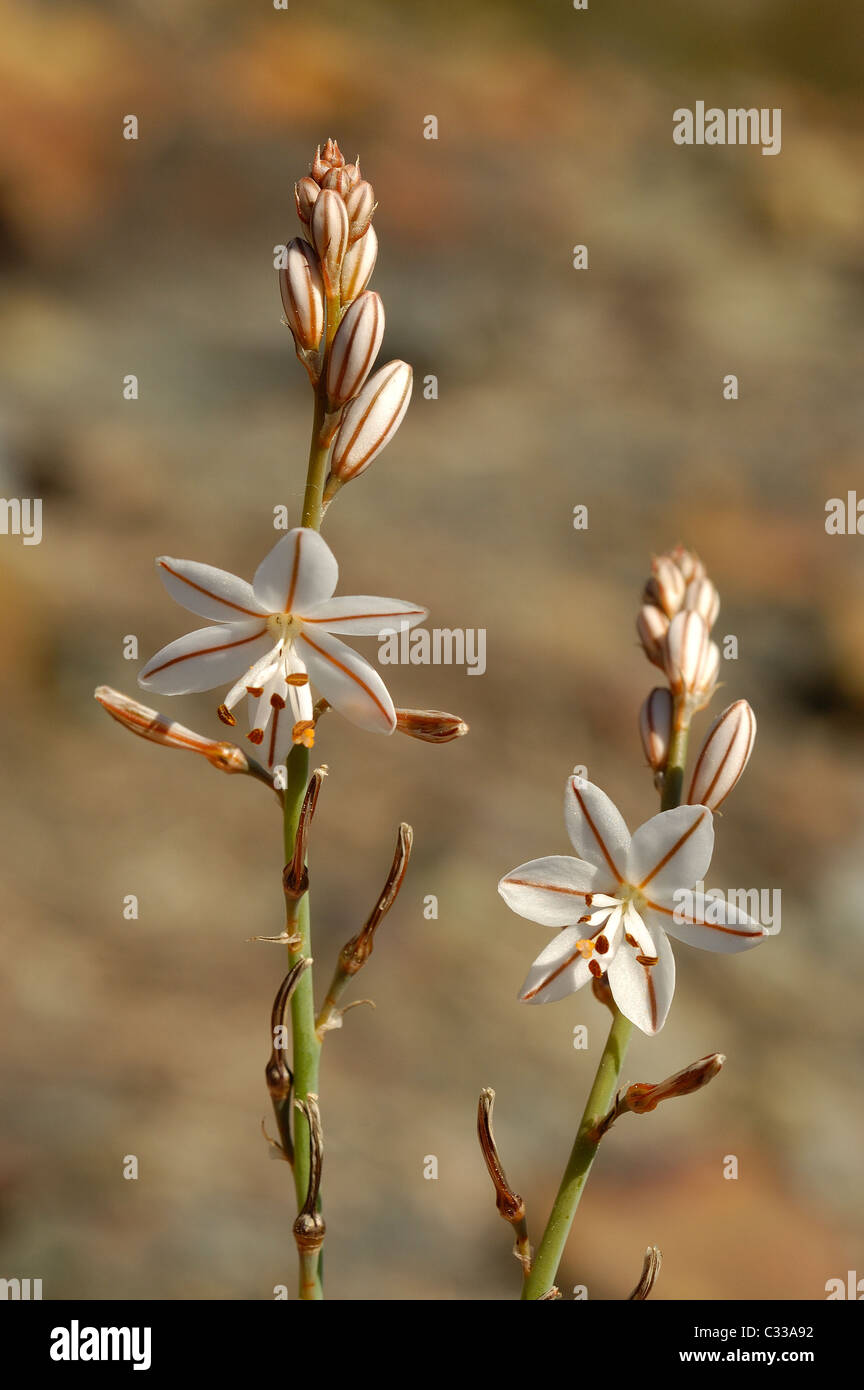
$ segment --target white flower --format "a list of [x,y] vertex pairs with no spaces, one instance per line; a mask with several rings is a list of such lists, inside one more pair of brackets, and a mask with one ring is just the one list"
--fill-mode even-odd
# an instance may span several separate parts
[[[251,741],[260,744],[266,739],[267,766],[283,762],[293,742],[311,742],[313,707],[310,678],[332,706],[360,728],[389,735],[397,725],[393,703],[379,675],[368,662],[332,634],[376,635],[394,619],[410,627],[424,619],[428,610],[397,599],[363,596],[333,598],[338,578],[338,565],[326,541],[311,528],[298,528],[283,536],[258,567],[252,584],[226,572],[201,563],[160,556],[156,563],[169,594],[193,613],[219,622],[181,637],[158,652],[139,673],[139,685],[166,695],[204,691],[234,681],[219,712],[226,723],[235,723],[230,712],[246,694],[250,697]],[[289,703],[293,719],[280,718]]]
[[687,894],[694,910],[689,916],[677,905],[676,894],[702,880],[710,864],[714,839],[712,812],[705,806],[683,806],[655,815],[631,836],[615,805],[599,788],[582,778],[571,777],[565,790],[565,816],[569,835],[579,857],[552,856],[525,863],[500,880],[499,891],[512,910],[543,925],[563,929],[533,963],[519,996],[523,1003],[545,1003],[563,998],[605,973],[617,1006],[640,1030],[653,1035],[664,1025],[674,991],[675,962],[666,934],[704,949],[727,953],[755,946],[765,935],[763,927],[731,904],[696,893]]

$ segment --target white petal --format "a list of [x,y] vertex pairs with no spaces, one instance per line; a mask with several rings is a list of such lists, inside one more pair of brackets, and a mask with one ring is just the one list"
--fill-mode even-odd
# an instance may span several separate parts
[[323,630],[312,633],[303,630],[297,639],[296,648],[312,679],[329,702],[352,723],[373,732],[392,733],[396,723],[393,703],[381,678],[368,662],[339,640]]
[[299,613],[305,623],[320,627],[329,632],[377,636],[382,628],[412,627],[426,618],[428,609],[401,600],[375,596],[345,596],[327,600]]
[[144,667],[138,677],[139,686],[164,694],[182,694],[203,691],[231,682],[268,651],[273,641],[259,620],[204,628],[185,635],[160,650]]
[[309,528],[295,528],[282,538],[273,548],[258,567],[253,582],[254,595],[258,602],[265,606],[267,612],[295,612],[322,602],[332,596],[338,580],[338,564],[328,545],[318,533]]
[[565,818],[570,839],[580,858],[594,865],[601,871],[600,878],[606,887],[612,888],[623,879],[630,842],[630,836],[626,824],[612,801],[600,788],[582,778],[570,777],[565,790]]
[[188,610],[200,616],[223,622],[235,622],[254,617],[265,612],[255,598],[252,587],[248,582],[220,569],[202,563],[161,556],[156,562],[161,579],[172,598]]
[[662,931],[657,931],[656,936],[658,963],[652,967],[640,964],[633,949],[625,943],[616,952],[609,966],[607,978],[616,1004],[620,1011],[646,1034],[652,1035],[658,1032],[665,1022],[674,992],[675,980],[675,964],[673,952]]
[[598,872],[595,867],[581,860],[563,856],[550,856],[525,863],[509,873],[499,882],[498,891],[510,908],[522,916],[545,926],[561,928],[577,922],[587,911],[586,896],[590,894]]
[[560,1000],[584,986],[591,978],[588,962],[576,945],[583,939],[581,930],[577,927],[569,927],[561,931],[533,962],[518,996],[521,1002],[539,1004]]
[[710,864],[714,842],[713,815],[705,806],[680,806],[658,814],[645,823],[634,833],[627,865],[627,882],[642,889],[646,897],[668,906],[676,889],[689,888],[703,878]]
[[[302,685],[287,684],[287,693],[291,708],[294,723],[311,721],[313,717],[313,703],[310,684],[308,679]],[[288,650],[285,656],[285,666],[286,674],[293,675],[309,675],[293,644]]]
[[723,953],[734,953],[750,949],[764,939],[766,932],[762,925],[750,918],[746,912],[722,899],[708,898],[704,893],[690,893],[685,905],[688,911],[651,902],[645,916],[661,923],[666,933],[687,944],[711,951]]

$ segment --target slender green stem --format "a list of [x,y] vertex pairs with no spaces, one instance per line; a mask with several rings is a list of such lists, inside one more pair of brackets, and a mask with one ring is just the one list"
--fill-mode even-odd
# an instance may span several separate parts
[[616,1008],[612,1025],[585,1108],[566,1169],[530,1273],[523,1286],[522,1300],[537,1300],[552,1288],[581,1195],[595,1158],[599,1141],[593,1132],[608,1111],[613,1102],[627,1045],[633,1026]]
[[[600,1140],[597,1127],[613,1105],[626,1050],[634,1026],[615,1008],[612,1024],[564,1174],[544,1233],[536,1252],[532,1268],[523,1286],[522,1300],[538,1300],[548,1293],[553,1286],[580,1199],[596,1156]],[[682,701],[676,701],[674,725],[664,776],[661,809],[668,810],[680,804],[686,761],[689,730],[689,714]]]

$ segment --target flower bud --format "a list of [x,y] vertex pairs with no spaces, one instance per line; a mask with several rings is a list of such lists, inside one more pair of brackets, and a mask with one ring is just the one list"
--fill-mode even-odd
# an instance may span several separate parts
[[352,181],[345,168],[333,167],[324,176],[321,183],[322,189],[334,189],[344,200],[352,186]]
[[359,393],[346,408],[335,442],[330,475],[343,483],[361,474],[388,444],[398,428],[407,409],[411,394],[413,373],[411,367],[403,361],[393,360],[373,374]]
[[351,187],[345,199],[349,222],[349,245],[353,243],[363,236],[369,227],[376,207],[372,185],[367,181],[361,179]]
[[313,178],[306,176],[295,183],[295,200],[298,216],[303,225],[308,227],[311,219],[312,209],[320,193],[320,188]]
[[357,394],[367,377],[377,355],[383,338],[385,319],[383,304],[378,293],[366,291],[355,300],[346,311],[335,334],[330,352],[327,373],[327,393],[332,406],[341,406]]
[[670,622],[664,645],[664,668],[673,694],[692,693],[700,676],[708,644],[708,633],[704,620],[698,612],[685,610],[678,613]]
[[396,708],[396,731],[400,732],[416,739],[432,743],[445,743],[456,739],[466,734],[469,730],[469,725],[458,716],[441,711],[402,709]]
[[323,283],[318,258],[313,248],[304,239],[296,238],[288,244],[286,264],[278,273],[280,291],[286,320],[293,334],[298,347],[312,350],[318,347],[324,330],[324,312]]
[[683,575],[674,561],[667,556],[659,556],[652,561],[652,576],[647,583],[644,596],[646,602],[656,604],[671,619],[680,609],[684,600],[686,585]]
[[344,165],[344,171],[348,178],[349,182],[349,187],[356,183],[361,177],[359,158],[356,162]]
[[670,621],[659,608],[652,604],[644,604],[639,613],[636,622],[638,636],[649,661],[663,669],[664,663],[664,644]]
[[328,138],[325,144],[323,153],[320,146],[316,149],[316,153],[311,170],[311,176],[317,183],[321,184],[324,178],[331,168],[344,166],[345,160],[336,142]]
[[342,263],[348,240],[348,217],[345,203],[338,193],[330,188],[321,191],[313,206],[310,224],[311,238],[320,260],[325,289],[328,295],[334,295],[338,290]]
[[703,709],[710,701],[716,688],[720,665],[720,651],[717,644],[709,640],[706,645],[693,687],[693,692],[696,702],[694,707],[698,710]]
[[726,708],[717,718],[706,736],[697,759],[687,800],[689,804],[704,805],[713,811],[725,800],[740,778],[749,760],[755,739],[756,719],[752,709],[746,700],[738,700]]
[[694,554],[678,544],[667,555],[680,569],[687,584],[695,579],[705,578],[705,566]]
[[642,706],[640,713],[640,730],[643,746],[648,763],[654,772],[663,771],[667,762],[672,729],[673,703],[669,690],[664,687],[657,687],[651,691]]
[[720,603],[719,595],[714,585],[709,579],[704,577],[693,579],[687,586],[683,605],[686,609],[699,612],[703,618],[709,630],[713,627],[719,613]]
[[378,249],[378,240],[373,226],[370,226],[365,234],[348,249],[344,258],[341,275],[340,286],[341,301],[343,305],[349,304],[366,288],[375,265]]

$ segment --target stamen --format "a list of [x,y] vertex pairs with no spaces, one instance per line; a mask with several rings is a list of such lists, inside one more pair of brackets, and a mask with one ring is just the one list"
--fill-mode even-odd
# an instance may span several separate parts
[[589,971],[594,978],[599,978],[603,973],[602,968],[597,960],[589,960],[588,967]]
[[596,940],[594,944],[598,954],[604,954],[608,952],[609,948],[609,941],[602,933]]
[[236,720],[227,708],[225,704],[221,704],[217,710],[217,714],[220,720],[228,726],[232,726],[236,725]]
[[260,698],[263,693],[263,687],[247,685],[246,690],[249,695],[255,698]]
[[656,966],[659,962],[659,957],[650,957],[640,953],[637,953],[636,958],[637,962],[642,965],[648,967]]
[[625,939],[626,943],[635,949],[637,949],[639,944],[635,937],[631,934],[629,932],[625,932]]
[[273,708],[280,711],[284,709],[286,704],[285,700],[279,694],[275,693],[271,695],[270,702]]
[[299,721],[293,726],[292,735],[292,740],[294,744],[303,745],[309,748],[313,748],[315,739],[314,721]]
[[254,728],[248,735],[249,741],[255,745],[259,745],[263,742],[264,734],[264,730],[259,728]]
[[309,676],[304,672],[295,672],[297,673],[288,674],[285,678],[288,685],[301,687],[305,685],[309,684]]

